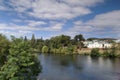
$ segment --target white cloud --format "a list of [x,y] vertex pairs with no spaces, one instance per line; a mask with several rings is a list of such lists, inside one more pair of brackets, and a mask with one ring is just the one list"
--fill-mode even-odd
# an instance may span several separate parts
[[74,25],[83,25],[83,22],[81,21],[76,21],[75,20]]
[[0,10],[7,10],[7,8],[3,6],[0,6]]
[[98,26],[105,27],[111,27],[109,26],[116,27],[116,26],[120,27],[120,21],[119,23],[120,19],[120,10],[115,10],[117,11],[113,11],[101,14],[95,16],[95,18],[91,20],[86,23],[88,25]]
[[50,28],[50,29],[55,30],[61,30],[63,27],[64,23],[54,23],[56,24],[52,24]]
[[26,10],[30,9],[32,4],[32,0],[16,0],[18,1],[14,0],[9,0],[8,3],[9,5],[13,7],[15,11],[21,12],[25,12]]
[[32,6],[33,11],[28,13],[30,14],[29,15],[39,18],[52,19],[69,19],[79,16],[85,15],[91,13],[91,11],[87,8],[79,6],[73,6],[75,7],[71,6],[70,6],[64,3],[60,3],[55,0],[43,0],[45,1],[41,0],[37,0],[39,1],[34,2]]
[[67,3],[71,5],[78,5],[88,7],[86,6],[91,6],[95,5],[99,3],[103,3],[105,1],[103,0],[60,0]]
[[90,1],[86,0],[16,0],[18,1],[14,0],[9,0],[6,2],[4,1],[6,3],[9,5],[8,6],[7,5],[6,6],[3,2],[3,0],[1,0],[1,3],[4,5],[0,6],[0,9],[5,9],[6,7],[6,9],[10,7],[7,7],[9,6],[11,7],[11,11],[15,11],[22,15],[22,13],[23,13],[30,16],[31,17],[33,17],[43,19],[69,19],[74,18],[78,16],[81,16],[86,15],[92,13],[92,12],[88,7],[89,5],[89,7],[98,4],[96,3],[101,3],[105,0],[88,0]]
[[32,26],[32,27],[44,25],[47,23],[43,21],[35,21],[31,20],[33,21],[28,21],[28,26]]
[[32,34],[34,32],[24,31],[16,31],[12,30],[14,31],[4,30],[0,30],[0,34],[1,33],[9,37],[12,35],[17,36],[15,37],[19,37],[24,36],[28,34]]
[[[89,0],[91,1],[85,0],[16,0],[18,1],[14,0],[8,0],[10,1],[6,2],[11,8],[12,10],[16,11],[20,14],[23,13],[28,15],[32,17],[43,19],[69,19],[74,18],[78,16],[81,16],[86,15],[92,13],[92,11],[87,7],[90,6],[88,7],[95,5],[95,4],[103,2],[103,0]],[[7,9],[8,7],[4,5],[4,9],[6,7]],[[1,8],[2,10],[2,7]]]
[[[120,21],[119,23],[120,19],[120,15],[119,17],[120,13],[120,10],[115,10],[117,11],[113,11],[101,14],[96,15],[94,18],[86,22],[87,23],[80,21],[76,21],[74,22],[74,26],[71,28],[69,30],[70,33],[83,33],[83,34],[87,33],[89,36],[89,34],[94,35],[105,35],[103,36],[107,35],[106,36],[111,34],[111,36],[112,38],[114,34],[114,37],[120,37]],[[93,34],[91,34],[92,31]]]
[[120,13],[120,10],[115,10],[117,11],[113,11],[101,14],[94,16],[96,17],[84,24],[94,26],[95,30],[99,32],[97,33],[103,32],[105,34],[110,33],[111,34],[115,34],[116,36],[120,36],[120,21],[119,23],[120,19],[120,15],[119,17]]
[[[63,23],[57,23],[57,22],[53,24],[49,24],[51,25],[47,27],[41,27],[43,26],[36,27],[36,25],[40,24],[39,25],[44,23],[39,22],[37,23],[38,22],[34,23],[28,23],[28,25],[22,25],[10,24],[6,24],[0,23],[0,30],[21,30],[25,31],[23,30],[30,31],[37,31],[41,30],[45,31],[43,30],[48,31],[52,31],[61,30],[63,25],[65,24]],[[45,22],[45,24],[46,24],[46,23]]]

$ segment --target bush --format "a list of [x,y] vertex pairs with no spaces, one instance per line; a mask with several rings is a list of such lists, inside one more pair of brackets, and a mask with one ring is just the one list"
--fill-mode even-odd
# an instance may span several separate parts
[[7,58],[8,58],[8,59],[5,64],[1,67],[0,72],[0,80],[36,80],[36,77],[41,70],[41,67],[39,67],[40,65],[36,55],[32,53],[32,50],[30,44],[27,42],[25,42],[21,39],[14,39],[14,43],[13,41],[11,45],[10,44],[9,54]]
[[98,57],[100,55],[99,50],[98,48],[95,48],[91,50],[91,56],[96,57]]
[[109,49],[105,49],[105,50],[103,54],[103,56],[108,57],[116,57],[116,52],[117,54],[116,49],[117,48],[113,47],[112,48],[108,50]]
[[43,46],[42,49],[42,53],[48,53],[49,49],[47,46]]

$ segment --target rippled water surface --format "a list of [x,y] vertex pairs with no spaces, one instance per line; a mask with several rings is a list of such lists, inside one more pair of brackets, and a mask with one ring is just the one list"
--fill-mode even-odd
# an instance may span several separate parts
[[40,55],[39,58],[41,62],[42,68],[43,66],[42,73],[39,74],[38,79],[39,80],[120,80],[120,59],[118,58],[105,58],[101,57],[97,58],[92,58],[89,56],[73,55]]

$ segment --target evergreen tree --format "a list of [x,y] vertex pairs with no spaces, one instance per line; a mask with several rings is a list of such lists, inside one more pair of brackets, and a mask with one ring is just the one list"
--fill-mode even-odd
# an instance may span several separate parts
[[27,41],[27,37],[25,35],[24,41]]
[[35,48],[36,44],[36,42],[34,34],[33,33],[31,40],[31,44],[32,48]]

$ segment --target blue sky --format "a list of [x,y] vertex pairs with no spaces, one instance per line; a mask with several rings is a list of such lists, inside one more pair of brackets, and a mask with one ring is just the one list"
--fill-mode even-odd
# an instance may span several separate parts
[[17,37],[24,36],[28,36],[26,37],[31,38],[31,34],[35,34],[36,38],[40,38],[42,37],[45,39],[47,39],[51,37],[63,34],[73,37],[78,34],[84,34],[82,35],[86,38],[93,37],[97,37],[101,38],[102,37],[120,38],[120,0],[0,0],[0,33],[1,33],[7,36],[13,35]]

